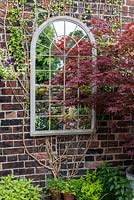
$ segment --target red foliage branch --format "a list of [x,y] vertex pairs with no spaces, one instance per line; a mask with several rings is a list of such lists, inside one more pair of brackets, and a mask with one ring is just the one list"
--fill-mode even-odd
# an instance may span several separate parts
[[[78,54],[78,46],[74,46],[68,55],[68,60],[65,67],[66,75],[66,86],[71,88],[67,92],[67,98],[66,103],[69,105],[84,104],[89,105],[94,104],[97,108],[102,107],[108,111],[113,113],[122,112],[134,112],[134,23],[129,24],[125,27],[123,31],[119,31],[119,25],[113,29],[113,27],[109,21],[92,19],[92,31],[96,39],[96,47],[98,52],[97,59],[97,69],[95,73],[94,72],[93,63],[91,55],[91,51],[92,47],[91,43],[87,39],[83,38],[79,44],[79,56],[89,56],[89,59],[81,59],[79,62],[80,67],[77,71],[77,61],[75,58]],[[63,71],[59,71],[57,75],[52,81],[56,84],[63,84]],[[69,48],[65,48],[63,38],[57,44],[58,48],[59,48],[63,51],[67,52]],[[92,94],[90,88],[95,83],[97,87],[97,94]],[[77,88],[81,88],[82,93],[79,99],[77,99],[77,94],[76,96]],[[66,43],[71,42],[68,37]],[[74,57],[70,57],[73,55]]]

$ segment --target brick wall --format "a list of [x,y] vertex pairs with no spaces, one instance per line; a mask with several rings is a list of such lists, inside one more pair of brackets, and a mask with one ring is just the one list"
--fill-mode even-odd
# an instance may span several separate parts
[[[23,94],[19,84],[17,81],[5,81],[1,79],[0,82],[0,176],[10,174],[14,174],[17,176],[25,176],[34,179],[34,182],[43,185],[46,177],[51,175],[51,171],[43,167],[28,154],[24,146],[22,130],[23,116],[23,112],[22,108],[15,98],[19,98],[23,103],[24,99]],[[126,136],[134,132],[134,116],[127,116],[125,121],[119,116],[105,116],[102,121],[98,119],[99,128],[98,126],[97,135],[90,144],[85,156],[79,166],[77,175],[83,175],[87,169],[91,169],[96,167],[105,161],[113,162],[113,166],[120,165],[125,167],[133,163],[133,156],[127,153],[130,148],[125,146],[126,140]],[[74,162],[78,163],[80,157],[83,153],[89,137],[88,135],[80,135],[78,136],[73,136],[51,137],[49,139],[54,153],[59,155],[63,153],[66,145],[69,145],[68,153],[69,157],[68,162],[64,162],[62,163],[60,172],[65,175],[71,172]],[[108,5],[103,2],[99,4],[100,1],[93,2],[95,1],[88,0],[85,4],[83,1],[74,1],[73,5],[69,11],[68,10],[70,16],[82,18],[85,11],[86,6],[90,5],[92,9],[85,20],[93,16],[106,17],[112,14],[113,5]],[[30,128],[29,122],[29,118],[26,118],[26,124],[24,128],[25,137],[25,141],[28,151],[37,158],[42,160],[47,166],[48,156],[44,148],[45,144],[45,137],[31,137],[29,132]],[[123,6],[116,8],[116,15],[122,20],[121,15],[128,21],[132,21],[134,16],[134,4],[133,0],[125,0]],[[4,5],[0,2],[0,48],[4,47],[3,23],[4,11]],[[30,9],[30,6],[27,7],[27,13]]]

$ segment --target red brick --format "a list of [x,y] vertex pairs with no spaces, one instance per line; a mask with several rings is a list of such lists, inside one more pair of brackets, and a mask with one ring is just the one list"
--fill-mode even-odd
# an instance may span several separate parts
[[133,6],[129,7],[129,12],[132,13],[133,13],[131,16],[134,16],[134,11],[134,6],[132,7]]
[[86,154],[103,154],[103,149],[101,148],[97,148],[99,149],[95,148],[89,148]]
[[24,159],[24,161],[29,160],[29,156],[26,154],[20,154],[19,156],[18,154],[18,159],[19,161],[23,161]]
[[[128,6],[122,6],[122,10],[123,10],[123,12],[127,12],[128,15],[129,7]],[[124,14],[124,13],[123,13]]]
[[17,158],[17,155],[10,155],[12,156],[8,155],[7,158],[7,162],[15,161],[19,160]]
[[127,141],[131,139],[132,135],[128,134],[121,133],[117,135],[117,140],[122,140],[123,142],[123,140]]
[[124,162],[124,166],[127,166],[134,165],[134,160],[125,160]]
[[112,161],[111,163],[113,167],[119,166],[123,166],[123,161]]
[[11,102],[11,96],[0,96],[0,103],[6,103]]
[[6,162],[6,156],[0,156],[0,163],[5,162]]
[[[86,163],[88,161],[92,162],[90,161],[94,161],[95,157],[93,156],[86,156],[85,159]],[[66,170],[66,166],[65,164],[65,168]],[[72,167],[73,167],[73,166],[72,165]]]
[[[129,16],[129,11],[128,13],[127,8],[124,8],[123,12],[123,16]],[[129,9],[129,8],[128,7],[128,9]]]
[[17,117],[20,118],[24,117],[24,111],[18,111],[17,113]]
[[[8,133],[2,134],[2,140],[17,140],[22,139],[22,133],[20,133],[14,134],[9,132],[9,135]],[[3,126],[2,128],[4,128]],[[6,127],[5,126],[5,128],[6,128]],[[11,128],[11,127],[10,126],[10,128]]]
[[19,133],[23,131],[23,126],[21,125],[19,126],[14,126],[13,129],[13,133]]
[[123,120],[125,121],[118,121],[117,125],[120,127],[124,127],[127,126],[125,127],[129,126],[133,126],[134,124],[134,122],[131,120],[127,120],[129,121]]
[[[14,126],[13,129],[13,133],[19,133],[23,131],[23,126],[22,125],[20,126]],[[30,125],[26,126],[28,125],[24,126],[24,130],[25,132],[29,132],[30,130]],[[24,135],[29,138],[26,139],[29,139],[30,137],[30,135],[28,134],[26,134]],[[29,135],[29,137],[27,136]]]
[[48,159],[48,153],[46,152],[42,152],[44,153],[37,153],[33,155],[39,160],[44,160]]
[[13,118],[11,119],[16,118],[17,118],[17,114],[14,110],[14,112],[6,112],[6,118]]
[[6,86],[9,87],[16,87],[17,84],[16,81],[7,81]]
[[117,147],[118,145],[118,141],[102,141],[101,143],[101,147]]
[[7,163],[3,163],[2,165],[3,169],[9,169],[20,168],[24,167],[24,163],[22,162],[9,162]]
[[7,126],[20,125],[22,124],[22,120],[20,119],[2,119],[1,122],[1,126]]
[[5,14],[4,12],[0,10],[0,17],[3,18],[4,18]]
[[2,170],[4,171],[0,171],[0,177],[10,175],[8,174],[12,174],[12,170]]
[[[123,147],[123,153],[125,153],[129,154],[129,151],[131,155],[131,152],[134,152],[134,145],[132,145],[128,144],[128,147]],[[125,145],[126,145],[126,144],[125,143]]]
[[89,147],[94,148],[100,147],[99,146],[99,141],[92,141],[90,145],[89,143]]
[[[36,141],[36,145],[44,145],[45,143],[45,142],[44,138],[38,138]],[[60,149],[62,149],[62,145],[63,145],[63,148],[65,148],[65,144],[63,143],[62,143],[60,144],[58,145],[60,145]]]
[[104,164],[104,161],[96,161],[94,162],[89,162],[85,163],[85,167],[88,169],[95,169],[99,167]]
[[126,0],[126,5],[133,6],[134,6],[134,1],[132,0]]
[[5,86],[5,82],[0,80],[0,88],[1,88]]
[[105,153],[107,154],[111,153],[109,154],[114,153],[112,154],[122,153],[122,148],[118,147],[119,148],[107,148],[105,149]]
[[5,95],[23,95],[23,90],[21,89],[17,89],[13,88],[15,89],[2,89],[2,94]]
[[115,160],[120,160],[131,159],[131,156],[127,154],[117,154],[119,155],[115,155]]
[[3,154],[6,155],[10,155],[15,154],[13,155],[19,154],[23,154],[24,152],[24,148],[6,148],[4,149],[3,150]]
[[96,156],[96,161],[102,161],[105,160],[103,161],[108,160],[113,160],[113,155],[99,155],[101,156]]
[[0,118],[4,118],[4,112],[0,112]]
[[1,141],[0,144],[1,149],[2,148],[13,147],[13,141]]
[[120,127],[113,129],[113,133],[129,133],[129,127],[125,127],[121,128],[123,127]]
[[48,169],[47,169],[43,167],[36,167],[36,169],[35,169],[37,174],[43,174],[48,173]]
[[5,8],[5,6],[3,2],[0,2],[0,7],[1,9]]
[[120,141],[119,139],[119,145],[120,147],[124,147],[126,144],[127,143],[129,142],[127,141]]
[[98,140],[115,140],[115,135],[111,134],[98,134],[97,137],[98,135]]
[[25,162],[25,166],[26,168],[31,167],[37,167],[39,164],[36,162],[32,160],[31,161],[27,161]]
[[[8,133],[12,133],[12,127],[0,127],[0,133]],[[3,136],[5,134],[1,135]],[[10,134],[10,135],[11,135],[12,134]]]
[[[16,147],[20,147],[24,146],[23,143],[23,141],[21,140],[17,140],[19,141],[14,141],[14,146]],[[25,140],[26,145],[29,146],[35,146],[35,140],[29,139],[31,140]]]
[[111,133],[111,129],[107,127],[100,127],[97,131],[97,133]]
[[62,137],[57,137],[59,143],[60,142],[64,142],[67,141],[65,142],[69,141],[73,141],[75,137],[76,136],[64,136]]
[[2,106],[2,110],[22,110],[22,106],[19,104],[3,104]]
[[38,152],[38,147],[29,147],[27,148],[30,153]]
[[38,175],[34,174],[32,175],[27,175],[26,178],[29,179],[40,180],[40,181],[44,179],[45,179],[45,174],[44,177],[41,173],[41,175],[37,174]]
[[6,46],[5,42],[0,42],[0,48],[5,49],[6,47]]
[[21,140],[16,140],[18,141],[14,141],[14,147],[23,147],[24,145],[23,146],[23,141]]
[[19,169],[14,169],[13,172],[14,175],[21,175],[34,174],[34,168],[21,168]]
[[13,102],[24,102],[24,98],[25,97],[16,95],[14,96],[13,97]]

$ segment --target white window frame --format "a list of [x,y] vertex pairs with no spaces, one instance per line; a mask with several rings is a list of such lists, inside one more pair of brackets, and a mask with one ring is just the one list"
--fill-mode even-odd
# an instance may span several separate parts
[[[96,64],[97,52],[95,45],[95,39],[92,33],[88,27],[83,23],[77,19],[67,16],[56,16],[58,17],[53,17],[46,21],[41,25],[37,28],[32,38],[31,45],[30,55],[31,57],[31,66],[30,85],[30,132],[31,136],[51,136],[58,135],[56,136],[65,135],[71,135],[86,134],[90,134],[95,131],[96,123],[96,113],[94,107],[92,107],[91,116],[91,129],[86,129],[62,130],[50,130],[52,131],[46,130],[35,130],[35,72],[36,52],[36,44],[39,36],[46,26],[56,21],[60,21],[61,20],[70,22],[74,23],[73,22],[83,29],[88,36],[90,40],[91,44],[93,44],[92,53],[93,67],[96,68]],[[96,86],[97,85],[93,86],[92,93],[95,93],[96,91]]]

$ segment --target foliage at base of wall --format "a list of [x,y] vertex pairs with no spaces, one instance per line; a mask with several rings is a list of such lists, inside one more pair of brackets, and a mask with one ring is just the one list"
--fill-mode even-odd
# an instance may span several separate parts
[[60,191],[62,193],[66,193],[75,195],[76,199],[79,200],[108,200],[128,200],[132,198],[132,190],[130,186],[130,182],[126,177],[124,173],[124,170],[119,167],[112,168],[111,164],[106,163],[100,167],[95,171],[89,172],[88,170],[85,175],[85,176],[82,177],[77,179],[73,179],[65,180],[61,178],[54,179],[52,178],[47,180],[46,183],[46,188],[50,190],[53,189]]
[[[1,120],[0,135],[1,142],[0,157],[1,167],[0,175],[4,175],[12,173],[16,175],[22,175],[32,177],[38,182],[42,184],[44,176],[49,176],[52,169],[52,163],[48,160],[54,158],[54,166],[58,166],[56,170],[60,168],[62,174],[66,175],[74,163],[74,159],[83,158],[84,161],[79,166],[77,162],[74,164],[80,168],[76,170],[79,175],[84,174],[85,170],[91,167],[96,167],[94,163],[98,164],[104,160],[109,160],[116,165],[122,165],[126,166],[132,164],[132,157],[127,155],[127,151],[123,145],[124,142],[123,135],[132,132],[131,126],[133,126],[133,116],[125,112],[123,113],[124,119],[119,117],[119,112],[122,108],[129,111],[134,109],[133,104],[134,93],[133,66],[134,53],[133,49],[134,33],[134,23],[129,24],[119,38],[115,38],[115,28],[117,28],[117,36],[119,36],[119,27],[118,20],[110,19],[110,21],[102,20],[96,18],[91,20],[87,20],[88,24],[93,25],[93,32],[97,35],[96,39],[98,47],[98,51],[100,58],[98,63],[99,67],[97,72],[97,76],[93,75],[91,78],[96,81],[100,88],[98,92],[102,91],[101,95],[96,97],[101,106],[105,106],[106,101],[110,100],[112,107],[112,112],[118,112],[118,115],[113,117],[108,115],[103,116],[100,121],[101,127],[98,131],[98,139],[94,140],[93,143],[86,147],[87,151],[84,158],[80,154],[86,146],[89,137],[84,135],[79,137],[72,136],[64,137],[55,137],[49,138],[50,150],[53,154],[50,158],[46,151],[46,138],[31,138],[29,134],[29,124],[27,112],[26,112],[29,107],[29,76],[30,68],[29,47],[32,35],[36,26],[48,18],[55,15],[67,13],[68,9],[72,3],[68,0],[66,7],[59,3],[50,5],[34,5],[30,6],[23,0],[4,1],[2,5],[3,12],[0,12],[2,23],[1,28],[3,34],[0,35],[1,54],[0,61],[0,79],[5,78],[0,83],[1,94],[0,99],[2,103],[0,116]],[[67,157],[69,162],[57,164],[57,160],[63,160],[64,150],[68,144],[69,149]],[[76,12],[74,16],[78,17],[77,9],[79,5],[75,2],[72,7]],[[35,12],[43,9],[43,15],[38,18]],[[89,79],[84,77],[84,81],[89,81]],[[111,51],[115,56],[111,58]],[[79,140],[80,148],[77,148]],[[46,170],[46,163],[49,165]],[[90,12],[89,6],[87,11]],[[56,171],[57,175],[60,171]],[[119,87],[116,87],[118,82]],[[108,99],[105,97],[109,95]],[[40,155],[43,156],[38,159]],[[48,13],[46,15],[46,9]],[[8,79],[14,79],[9,81]],[[85,90],[85,95],[87,94]]]
[[8,175],[10,176],[5,177],[0,180],[0,200],[4,199],[5,200],[13,199],[16,200],[20,199],[23,200],[40,200],[41,198],[41,191],[42,191],[38,186],[34,186],[32,183],[32,181],[24,178],[15,178],[14,176]]

